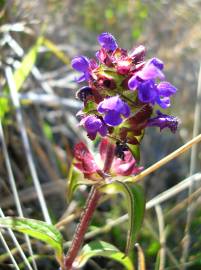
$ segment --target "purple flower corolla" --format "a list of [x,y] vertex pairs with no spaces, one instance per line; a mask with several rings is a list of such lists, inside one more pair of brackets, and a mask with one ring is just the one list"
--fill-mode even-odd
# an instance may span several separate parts
[[140,70],[137,74],[138,78],[140,78],[142,80],[146,80],[159,78],[160,79],[164,79],[165,77],[162,71],[164,67],[164,65],[162,61],[160,59],[156,58],[152,58],[146,63],[142,70]]
[[72,64],[73,69],[76,69],[75,70],[83,73],[83,75],[77,79],[76,80],[77,82],[81,82],[89,79],[90,75],[89,69],[90,65],[90,62],[88,58],[84,56],[78,56],[74,58],[73,59],[71,62],[71,66]]
[[179,119],[176,117],[164,114],[159,111],[156,111],[157,115],[157,116],[148,120],[147,126],[156,126],[160,127],[160,131],[161,130],[165,128],[169,128],[173,134],[174,133],[175,133],[178,127],[179,123]]
[[115,96],[104,99],[102,102],[100,102],[97,108],[98,112],[102,114],[105,114],[104,118],[105,123],[111,126],[116,126],[120,124],[123,121],[122,116],[127,117],[125,118],[129,117],[130,113],[130,109],[128,105],[128,104],[121,100],[122,99],[118,96]]
[[134,90],[143,82],[149,80],[153,80],[158,78],[162,80],[165,78],[165,77],[162,71],[164,66],[162,61],[160,59],[156,58],[151,58],[144,66],[144,67],[133,76],[129,79],[128,84],[130,90]]
[[164,75],[162,72],[164,66],[162,61],[160,59],[156,58],[152,58],[147,62],[143,68],[132,77],[129,79],[128,84],[130,90],[134,90],[138,89],[138,96],[140,101],[144,103],[151,103],[153,104],[157,103],[164,109],[170,106],[170,96],[174,94],[177,90],[175,87],[168,82],[162,82],[157,85],[155,81],[155,79],[159,78],[160,79],[164,79]]
[[146,80],[148,81],[141,82],[138,86],[138,96],[140,101],[144,103],[152,103],[153,105],[157,102],[159,106],[165,109],[166,107],[167,109],[170,105],[170,96],[176,93],[177,89],[171,84],[168,82],[162,82],[157,85],[154,80]]
[[87,131],[88,135],[90,139],[94,140],[98,132],[102,137],[106,136],[107,132],[107,127],[105,123],[99,118],[93,115],[89,115],[85,117],[80,121],[80,125],[83,125],[84,127]]
[[105,32],[101,34],[97,37],[98,41],[101,46],[102,47],[108,51],[114,51],[118,46],[116,41],[112,34]]
[[175,87],[171,84],[169,82],[163,81],[164,82],[160,82],[157,86],[157,89],[160,96],[168,97],[176,93],[177,89],[176,87]]

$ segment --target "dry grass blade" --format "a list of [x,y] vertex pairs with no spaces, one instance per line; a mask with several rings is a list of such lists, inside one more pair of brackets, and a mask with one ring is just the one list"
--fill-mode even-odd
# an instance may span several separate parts
[[135,247],[137,250],[138,264],[138,268],[136,269],[141,270],[146,270],[145,259],[144,253],[140,245],[137,243],[136,245],[135,243]]
[[20,270],[20,268],[19,268],[17,263],[10,250],[1,232],[0,233],[0,238],[3,245],[5,249],[9,255],[10,258],[15,268],[15,269]]
[[[5,161],[8,173],[8,177],[12,191],[14,198],[15,203],[17,208],[18,214],[21,217],[23,217],[23,213],[21,204],[15,181],[11,166],[11,165],[5,140],[2,125],[0,120],[0,139],[2,143],[3,153],[4,153]],[[25,241],[27,244],[29,251],[30,255],[33,256],[33,252],[30,240],[28,236],[26,234],[25,236]],[[37,270],[37,266],[35,260],[33,260],[33,266],[35,270]]]
[[169,189],[165,191],[158,195],[147,203],[146,205],[146,209],[149,209],[171,198],[181,192],[188,188],[193,180],[198,183],[201,181],[201,173],[197,173],[197,174],[191,176],[185,179],[176,185]]
[[[65,195],[65,190],[66,186],[64,181],[60,180],[56,180],[58,181],[56,182],[45,183],[41,185],[43,192],[44,196],[46,196],[46,197],[56,193],[60,194],[60,196],[64,197]],[[38,199],[38,196],[36,191],[34,187],[30,187],[18,192],[20,193],[19,194],[20,200],[23,203],[29,203]],[[0,203],[1,207],[7,209],[5,208],[11,207],[16,204],[15,203],[15,202],[12,195],[0,200]]]
[[[19,100],[22,102],[27,104],[31,103],[39,105],[45,105],[50,107],[59,106],[63,106],[63,107],[79,109],[81,108],[81,104],[79,101],[72,99],[62,98],[56,95],[52,94],[37,94],[33,92],[28,92],[30,93],[18,93]],[[10,97],[4,96],[2,97],[6,97],[8,98]]]
[[201,134],[200,134],[194,138],[176,150],[162,159],[151,166],[143,171],[139,174],[138,175],[133,177],[133,182],[135,182],[139,181],[145,177],[146,176],[150,174],[164,165],[175,158],[182,154],[188,150],[194,145],[201,142]]
[[49,215],[48,210],[46,203],[39,180],[37,174],[32,155],[29,141],[25,126],[23,120],[20,104],[16,91],[15,87],[15,83],[13,77],[12,71],[10,67],[6,67],[6,76],[11,95],[12,101],[16,110],[16,114],[17,122],[19,127],[26,156],[31,175],[38,195],[38,198],[42,211],[45,221],[49,224],[51,224],[51,220]]
[[165,227],[164,218],[161,206],[156,204],[155,209],[158,222],[159,231],[160,249],[159,270],[164,270],[165,266],[166,253],[165,240],[166,242]]
[[[193,206],[190,201],[190,197],[193,192],[195,189],[195,183],[196,182],[192,181],[190,187],[189,185],[188,196],[189,200],[187,209],[187,213],[185,230],[185,234],[183,240],[183,248],[182,253],[181,262],[183,265],[182,270],[185,270],[186,268],[185,264],[187,260],[189,252],[190,242],[190,237],[191,239],[190,233],[190,229],[192,221],[193,215]],[[193,137],[194,137],[199,134],[200,125],[201,107],[201,65],[200,63],[200,68],[198,81],[197,94],[197,102],[195,106],[194,121],[193,133]],[[192,175],[196,170],[197,152],[198,152],[196,143],[192,148],[191,150],[190,171],[190,175]]]

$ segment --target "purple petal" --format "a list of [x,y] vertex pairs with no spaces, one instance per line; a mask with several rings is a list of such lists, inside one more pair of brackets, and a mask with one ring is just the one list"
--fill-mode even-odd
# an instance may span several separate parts
[[114,51],[118,46],[114,37],[109,33],[105,32],[101,34],[98,37],[98,42],[100,43],[101,47],[105,48],[108,51]]
[[96,117],[92,115],[90,115],[86,117],[81,120],[80,124],[83,125],[84,125],[85,129],[90,133],[91,132],[96,132],[94,131],[98,132],[96,131],[101,127],[102,123],[102,121]]
[[156,126],[160,127],[160,131],[161,130],[165,128],[169,128],[173,133],[175,133],[177,129],[180,122],[178,118],[176,117],[164,114],[159,111],[157,111],[157,116],[148,120],[148,126]]
[[77,71],[82,72],[87,72],[89,67],[89,61],[87,57],[83,56],[78,56],[74,58],[73,59],[71,62],[72,67]]
[[127,103],[124,103],[124,106],[121,112],[122,115],[127,118],[128,116],[129,118],[130,112],[130,108]]
[[118,126],[122,121],[122,119],[119,113],[114,111],[110,111],[112,112],[108,112],[105,116],[104,119],[105,123],[111,126]]
[[148,80],[150,81],[145,81],[145,82],[140,84],[138,88],[138,96],[140,101],[144,103],[155,102],[155,100],[157,96],[157,89],[155,84],[153,80]]
[[95,139],[97,132],[99,132],[101,136],[106,136],[107,132],[107,127],[105,123],[100,119],[97,117],[93,115],[88,115],[80,121],[80,125],[83,125],[85,129],[86,129],[89,137],[93,140]]
[[170,102],[170,98],[168,97],[159,97],[159,95],[156,99],[157,104],[158,103],[161,108],[165,109],[169,107],[170,107],[171,103]]
[[140,82],[138,81],[140,80],[138,80],[136,75],[135,75],[131,77],[128,82],[128,86],[130,90],[136,90]]
[[118,95],[117,96],[111,97],[105,99],[101,102],[99,104],[97,108],[98,112],[101,113],[105,113],[109,111],[115,111],[120,114],[122,114],[126,117],[128,117],[130,113],[130,109],[128,105],[123,101],[121,99]]
[[163,70],[164,66],[163,62],[159,59],[155,57],[151,59],[150,58],[149,63],[155,64],[154,65],[154,66],[161,70]]
[[122,99],[118,96],[113,96],[115,97],[110,97],[105,99],[101,102],[99,104],[97,108],[98,112],[102,114],[105,114],[104,119],[104,120],[108,125],[115,126],[119,125],[123,120],[121,117],[122,114],[124,117],[128,117],[130,114],[130,109],[128,105],[128,104],[121,100]]
[[97,109],[100,113],[104,113],[111,110],[118,110],[119,107],[122,107],[123,101],[118,97],[120,96],[113,96],[115,97],[110,97],[105,99],[101,102],[99,104]]
[[163,82],[159,83],[157,87],[159,95],[162,96],[168,97],[176,93],[177,89],[177,88],[173,86],[173,85],[168,82]]
[[103,135],[103,137],[107,135],[107,130],[108,132],[107,127],[103,122],[102,125],[99,130],[98,132],[99,132],[102,137]]
[[147,80],[159,78],[159,79],[163,80],[165,77],[162,71],[161,72],[162,66],[163,65],[159,63],[154,59],[149,60],[145,65],[142,70],[139,71],[136,75],[142,79],[143,80]]

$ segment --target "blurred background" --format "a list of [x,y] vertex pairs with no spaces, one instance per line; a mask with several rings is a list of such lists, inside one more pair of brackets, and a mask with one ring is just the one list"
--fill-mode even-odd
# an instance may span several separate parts
[[[37,0],[33,1],[23,0],[0,0],[0,115],[3,128],[3,136],[0,144],[4,140],[8,153],[12,171],[21,202],[24,215],[33,218],[44,219],[34,184],[34,174],[32,165],[40,183],[52,222],[56,223],[64,217],[74,215],[72,220],[61,226],[66,240],[71,239],[79,213],[87,194],[87,189],[82,189],[76,193],[72,202],[67,205],[66,198],[66,185],[72,156],[73,146],[79,140],[87,140],[84,132],[77,126],[78,121],[75,115],[82,105],[75,98],[75,92],[80,86],[74,82],[75,74],[70,65],[71,59],[77,55],[92,57],[98,48],[97,35],[103,32],[110,32],[115,36],[120,47],[130,49],[142,43],[147,49],[147,58],[155,56],[164,61],[166,78],[179,89],[172,103],[172,107],[167,111],[181,119],[181,125],[175,136],[167,130],[161,132],[155,128],[147,130],[142,147],[142,165],[146,168],[188,141],[193,137],[193,128],[195,124],[199,127],[200,115],[194,120],[195,105],[201,102],[197,97],[197,90],[201,52],[201,0],[184,1],[160,0],[151,1],[125,0],[98,1],[92,0]],[[174,215],[168,212],[186,199],[187,192],[183,192],[166,203],[163,210],[167,215],[167,244],[171,251],[171,256],[167,258],[165,269],[180,269],[181,250],[186,220],[186,203],[180,208],[177,221]],[[176,184],[189,175],[190,163],[190,151],[148,176],[143,183],[146,191],[147,201]],[[154,269],[157,254],[160,248],[160,241],[156,236],[158,227],[154,210],[147,213],[146,221],[139,239],[145,253],[148,269]],[[6,165],[5,151],[1,147],[0,164],[0,205],[6,215],[18,215]],[[124,200],[117,210],[115,198],[102,204],[96,214],[90,230],[96,229],[125,213]],[[200,210],[196,208],[193,224],[193,235],[187,269],[200,269],[201,263]],[[111,234],[103,234],[97,237],[117,245],[122,251],[125,243],[127,226],[126,222],[122,225],[111,227]],[[99,259],[85,269],[98,269],[97,264],[101,265],[101,269],[121,269],[121,266],[106,260]],[[39,258],[38,263],[39,269],[56,269],[56,263],[48,258]],[[17,100],[9,87],[9,70],[13,71],[18,91]],[[0,269],[8,269],[9,261],[4,249],[0,244]],[[192,174],[201,170],[201,149],[198,145]],[[34,242],[33,247],[35,253],[51,254],[48,248]],[[27,157],[27,140],[31,151],[31,158]],[[19,255],[15,253],[16,258],[20,261]],[[15,72],[21,67],[20,73]],[[22,136],[25,129],[26,137]]]

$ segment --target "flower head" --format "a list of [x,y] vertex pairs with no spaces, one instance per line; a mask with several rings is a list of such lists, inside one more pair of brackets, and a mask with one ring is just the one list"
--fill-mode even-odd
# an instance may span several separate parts
[[[164,63],[158,58],[154,57],[146,61],[145,56],[146,49],[142,44],[129,52],[125,49],[119,47],[113,35],[109,33],[105,32],[98,36],[98,41],[100,45],[100,49],[95,54],[96,59],[89,59],[84,56],[77,56],[72,61],[72,67],[77,71],[83,73],[77,82],[87,81],[87,86],[82,87],[77,93],[77,97],[83,102],[83,109],[78,113],[82,118],[80,124],[86,129],[88,137],[93,140],[99,135],[103,137],[109,136],[117,141],[119,144],[117,155],[118,160],[116,170],[123,167],[125,172],[125,167],[128,165],[128,172],[133,172],[131,168],[136,168],[128,164],[136,164],[133,160],[130,163],[129,149],[133,149],[132,146],[140,147],[140,144],[143,138],[145,129],[150,126],[159,126],[161,130],[168,127],[172,132],[176,131],[178,124],[178,118],[158,112],[156,116],[151,118],[155,105],[159,105],[163,110],[171,106],[171,97],[176,93],[177,89],[170,83],[165,81],[164,68]],[[125,159],[126,165],[123,163],[118,158]],[[130,145],[128,149],[121,147]]]
[[130,109],[128,105],[128,104],[121,100],[122,99],[118,96],[115,96],[104,99],[102,102],[100,102],[97,108],[98,112],[102,114],[105,114],[104,118],[105,123],[111,126],[116,126],[120,124],[123,121],[122,116],[127,117],[125,118],[129,117],[130,113]]
[[157,111],[157,116],[148,120],[147,126],[156,126],[160,127],[160,131],[161,130],[165,128],[169,128],[173,134],[174,133],[175,133],[178,127],[179,123],[179,119],[176,117],[164,114],[159,111]]

